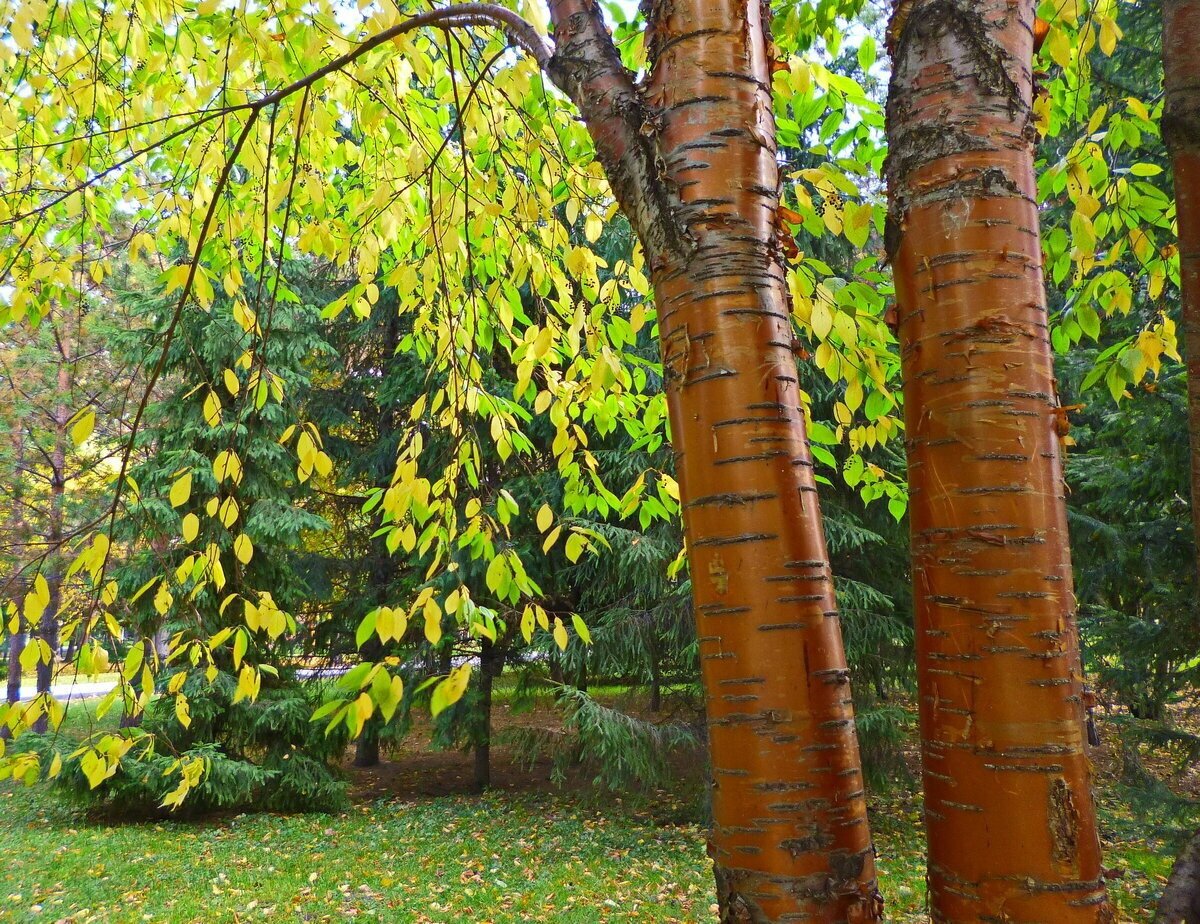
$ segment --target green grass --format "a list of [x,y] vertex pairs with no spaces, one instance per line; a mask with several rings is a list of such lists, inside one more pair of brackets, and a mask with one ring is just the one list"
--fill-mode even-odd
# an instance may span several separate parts
[[[5,861],[0,871],[0,921],[339,921],[349,917],[405,922],[698,922],[712,920],[713,891],[702,825],[677,821],[703,817],[701,786],[683,783],[676,794],[647,794],[635,799],[551,790],[371,802],[339,815],[241,815],[208,823],[102,824],[87,821],[44,790],[0,786]],[[1120,921],[1147,922],[1183,837],[1200,823],[1200,808],[1161,790],[1134,790],[1113,783],[1111,762],[1098,768],[1098,807],[1106,866],[1122,875],[1109,880]],[[871,818],[889,921],[910,924],[926,921],[920,800],[911,781],[871,797]],[[76,737],[95,727],[95,700],[72,704],[63,734]],[[116,724],[111,713],[99,725]]]
[[[0,921],[165,921],[340,920],[353,916],[405,922],[592,922],[601,921],[690,922],[710,920],[713,894],[701,826],[663,825],[627,807],[582,804],[557,793],[443,797],[417,801],[390,801],[361,805],[341,815],[244,815],[204,824],[161,823],[110,825],[87,823],[41,790],[0,789],[0,811],[5,819],[6,861],[0,874]],[[1114,796],[1101,801],[1107,863],[1126,872],[1110,885],[1123,921],[1146,921],[1169,868],[1180,826],[1162,815],[1139,815]],[[921,834],[917,800],[898,792],[876,799],[872,817],[890,921],[925,921]]]
[[354,915],[404,922],[510,921],[591,922],[600,921],[688,922],[707,919],[713,895],[698,826],[663,827],[628,814],[567,805],[550,796],[501,794],[364,805],[338,816],[240,815],[217,824],[189,825],[168,823],[107,826],[85,824],[39,792],[5,790],[0,795],[0,811],[6,819],[6,856],[0,889],[0,919],[23,921],[121,921],[340,920]]

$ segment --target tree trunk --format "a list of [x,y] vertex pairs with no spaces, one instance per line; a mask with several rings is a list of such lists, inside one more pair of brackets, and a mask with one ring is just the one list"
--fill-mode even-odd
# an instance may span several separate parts
[[[10,706],[19,702],[22,683],[22,667],[20,663],[20,657],[26,643],[26,632],[17,632],[11,634],[8,641],[7,652],[6,701]],[[7,739],[11,737],[11,731],[6,723],[0,729],[0,739]]]
[[1153,924],[1200,924],[1200,832],[1199,830],[1177,859],[1157,908]]
[[1163,51],[1165,82],[1165,103],[1162,121],[1162,136],[1172,156],[1174,178],[1180,259],[1182,325],[1187,366],[1190,452],[1190,480],[1198,581],[1200,588],[1200,56],[1196,52],[1197,37],[1200,33],[1200,0],[1163,0]]
[[661,689],[662,685],[661,666],[661,661],[656,641],[652,637],[649,643],[650,673],[649,710],[654,713],[658,713],[661,709]]
[[473,781],[475,790],[482,792],[490,786],[490,768],[491,721],[494,679],[502,672],[504,661],[504,651],[486,638],[481,640],[480,667],[478,678],[480,696],[479,701],[478,727],[473,751],[474,763]]
[[[15,557],[12,562],[13,574],[11,589],[11,598],[16,607],[14,619],[24,622],[20,607],[26,591],[26,582],[16,577],[24,563],[23,556],[28,553],[26,523],[24,515],[24,423],[18,419],[13,423],[12,434],[14,455],[10,536]],[[20,658],[25,646],[27,637],[24,630],[11,633],[7,647],[6,703],[12,705],[19,702],[22,682],[22,669]],[[0,730],[0,738],[9,738],[11,733],[6,723]]]
[[[54,443],[51,455],[50,489],[51,493],[47,534],[47,559],[46,580],[49,591],[49,603],[43,612],[36,635],[48,644],[51,654],[49,662],[39,661],[36,668],[36,690],[38,694],[48,693],[52,685],[58,650],[60,613],[65,562],[63,556],[65,487],[66,481],[66,452],[70,414],[68,402],[71,386],[71,351],[64,331],[57,337],[59,349],[56,404],[54,410]],[[49,730],[49,711],[43,710],[33,725],[33,731],[41,734]]]
[[366,722],[356,744],[355,758],[352,765],[358,768],[367,768],[377,766],[380,762],[380,747],[379,734],[380,730],[378,722],[373,718]]
[[779,183],[770,84],[769,32],[761,3],[679,0],[650,3],[646,44],[651,64],[647,86],[637,89],[619,61],[592,0],[553,0],[556,49],[549,73],[579,106],[615,193],[641,239],[655,288],[672,431],[691,568],[713,772],[713,857],[722,922],[855,921],[875,919],[880,909],[849,686],[791,342],[791,315],[775,228]]
[[1110,922],[1084,746],[1083,692],[1056,416],[1057,401],[1049,342],[1033,168],[1032,77],[1033,0],[914,0],[899,7],[891,28],[894,68],[888,106],[890,215],[886,237],[896,280],[907,431],[917,650],[931,915],[933,922],[994,921]]

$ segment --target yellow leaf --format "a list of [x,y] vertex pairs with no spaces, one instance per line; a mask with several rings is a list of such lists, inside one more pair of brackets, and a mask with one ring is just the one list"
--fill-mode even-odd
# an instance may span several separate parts
[[436,601],[430,598],[425,601],[424,608],[424,634],[429,643],[436,645],[442,636],[441,619],[441,611]]
[[238,561],[244,564],[248,564],[253,556],[253,548],[251,540],[243,533],[234,540],[233,547],[234,554]]
[[190,542],[194,540],[198,534],[199,524],[198,517],[193,513],[189,513],[182,519],[182,536],[185,542]]
[[833,323],[833,316],[828,306],[823,299],[817,298],[812,304],[810,320],[810,325],[814,333],[819,340],[825,340],[832,329]]
[[172,507],[178,507],[187,502],[190,497],[192,485],[192,474],[188,472],[179,477],[174,483],[170,490],[169,499]]
[[240,671],[237,685],[232,702],[236,703],[243,699],[253,700],[257,697],[261,682],[261,677],[252,665],[244,664]]
[[37,624],[50,601],[50,595],[48,585],[43,575],[39,573],[35,576],[33,590],[26,596],[23,609],[26,620],[31,624]]
[[76,418],[70,429],[71,436],[73,444],[78,448],[90,437],[94,430],[95,426],[95,413],[91,410],[87,410]]
[[565,650],[568,643],[568,637],[567,632],[561,618],[555,616],[553,633],[553,637],[560,650]]
[[223,374],[224,385],[231,395],[236,396],[239,392],[241,386],[236,374],[232,369],[225,368]]
[[464,664],[452,670],[448,676],[436,686],[431,698],[431,714],[435,717],[447,708],[460,700],[468,687],[471,671],[470,664]]
[[219,521],[227,528],[231,527],[238,518],[238,506],[236,500],[232,497],[227,497],[220,505],[218,513]]
[[544,533],[551,525],[553,521],[553,512],[548,504],[543,504],[536,516],[536,520],[539,531]]
[[227,477],[235,484],[240,483],[242,476],[242,467],[239,456],[231,450],[223,450],[213,459],[213,472],[218,484],[222,483]]
[[219,425],[221,421],[221,403],[215,392],[210,389],[203,404],[203,417],[210,427],[215,427]]
[[382,606],[377,610],[376,617],[375,630],[379,637],[381,642],[386,642],[390,640],[394,633],[396,612],[390,607]]
[[1100,18],[1100,27],[1099,44],[1102,51],[1106,56],[1112,56],[1118,40],[1122,37],[1123,33],[1112,16],[1105,16]]

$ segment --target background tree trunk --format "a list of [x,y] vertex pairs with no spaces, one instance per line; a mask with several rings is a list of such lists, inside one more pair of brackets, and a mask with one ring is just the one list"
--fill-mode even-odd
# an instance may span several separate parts
[[650,663],[649,710],[655,713],[661,711],[662,691],[661,661],[657,643],[651,631],[648,635],[647,647]]
[[1200,582],[1200,56],[1197,52],[1197,43],[1200,38],[1200,0],[1163,0],[1163,49],[1165,84],[1165,105],[1162,120],[1162,136],[1172,156],[1176,202],[1180,259],[1182,325],[1187,366],[1192,514],[1197,560],[1197,575]]
[[1154,920],[1155,924],[1200,924],[1200,832],[1197,832],[1178,858],[1158,904]]
[[550,73],[580,107],[618,199],[642,241],[655,289],[672,431],[693,583],[714,781],[712,853],[722,922],[834,921],[871,920],[880,912],[848,678],[791,343],[791,315],[775,229],[779,183],[771,93],[770,38],[761,3],[684,0],[648,3],[650,76],[645,88],[634,88],[591,0],[552,1],[556,50]]
[[[71,366],[71,352],[66,330],[58,330],[55,337],[59,353],[57,360],[57,388],[54,412],[54,439],[50,462],[50,500],[47,533],[46,581],[49,591],[49,603],[43,612],[36,635],[48,644],[51,654],[49,662],[39,661],[36,668],[36,693],[42,694],[48,693],[52,685],[58,653],[59,628],[64,566],[63,554],[66,472],[66,454],[68,438],[68,424],[71,414],[69,403],[72,383]],[[49,728],[49,715],[44,710],[32,726],[36,733],[46,733]]]
[[491,723],[494,680],[502,673],[507,651],[484,637],[481,641],[480,660],[480,667],[478,675],[479,691],[478,719],[479,725],[473,750],[474,766],[474,786],[477,791],[482,791],[490,787],[490,768]]
[[358,768],[367,768],[377,766],[380,762],[379,724],[373,717],[364,724],[362,732],[356,742],[355,755],[352,765]]
[[[10,490],[10,516],[9,533],[12,543],[12,557],[13,574],[9,588],[9,595],[16,608],[16,619],[24,621],[20,613],[27,582],[18,578],[28,548],[25,544],[28,538],[24,513],[24,423],[18,418],[12,426],[13,460],[13,480]],[[10,705],[19,702],[22,682],[22,669],[20,658],[25,646],[27,635],[23,630],[11,633],[6,648],[6,702]],[[11,732],[6,724],[0,730],[0,738],[8,738]]]
[[888,106],[890,212],[887,239],[896,281],[907,431],[917,650],[932,921],[1110,921],[1085,755],[1083,694],[1056,415],[1057,401],[1048,331],[1033,168],[1032,79],[1033,0],[917,0],[899,5],[891,28],[894,68]]

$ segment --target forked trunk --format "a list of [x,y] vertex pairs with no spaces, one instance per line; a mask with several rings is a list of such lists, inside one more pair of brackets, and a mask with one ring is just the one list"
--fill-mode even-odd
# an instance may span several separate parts
[[1048,332],[1033,166],[1034,131],[1031,117],[1033,0],[916,0],[898,7],[892,26],[894,69],[888,107],[890,216],[887,239],[896,281],[906,414],[920,706],[931,916],[934,921],[1110,922],[1084,746],[1085,719],[1057,423],[1057,401]]
[[652,66],[646,87],[634,88],[589,0],[552,2],[557,50],[550,73],[579,105],[615,192],[642,240],[655,288],[672,433],[685,521],[710,732],[714,822],[711,840],[722,922],[861,921],[878,917],[879,903],[848,678],[793,353],[790,310],[775,228],[779,183],[771,93],[770,36],[758,1],[677,0],[650,4],[646,45]]
[[1182,325],[1187,366],[1190,451],[1190,482],[1198,581],[1200,577],[1200,56],[1197,52],[1197,43],[1200,38],[1200,0],[1163,0],[1163,51],[1165,82],[1165,102],[1161,133],[1172,157],[1180,258]]

